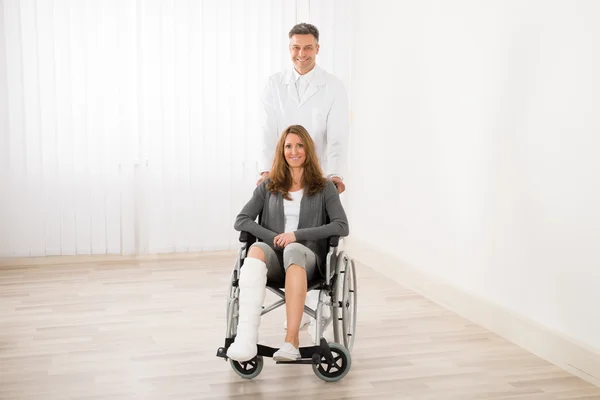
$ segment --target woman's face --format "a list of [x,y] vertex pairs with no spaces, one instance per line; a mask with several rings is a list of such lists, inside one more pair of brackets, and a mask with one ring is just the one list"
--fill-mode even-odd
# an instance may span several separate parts
[[300,137],[295,134],[291,133],[286,136],[284,147],[284,155],[287,163],[291,168],[297,167],[301,167],[304,163],[306,159],[305,149]]

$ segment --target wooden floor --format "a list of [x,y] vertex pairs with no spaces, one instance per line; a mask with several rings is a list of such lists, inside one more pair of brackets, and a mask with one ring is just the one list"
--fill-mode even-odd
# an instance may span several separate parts
[[[350,373],[339,383],[326,383],[317,378],[309,365],[276,365],[268,358],[260,376],[250,381],[239,378],[225,361],[214,356],[224,340],[226,295],[233,258],[230,253],[214,253],[199,258],[125,263],[117,262],[7,267],[0,267],[0,399],[279,399],[283,398],[354,399],[600,399],[600,389],[526,352],[520,348],[417,295],[363,266],[358,265],[359,311],[358,329]],[[261,342],[277,347],[284,337],[282,308],[263,317]],[[308,335],[304,329],[300,345],[308,345]]]

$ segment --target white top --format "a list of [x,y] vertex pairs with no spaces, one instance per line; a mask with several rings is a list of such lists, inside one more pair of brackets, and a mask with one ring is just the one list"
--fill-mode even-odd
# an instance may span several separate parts
[[288,200],[284,198],[284,206],[285,228],[284,232],[295,232],[298,228],[299,219],[300,215],[300,206],[301,200],[303,196],[303,189],[295,192],[289,192],[290,196],[293,200]]

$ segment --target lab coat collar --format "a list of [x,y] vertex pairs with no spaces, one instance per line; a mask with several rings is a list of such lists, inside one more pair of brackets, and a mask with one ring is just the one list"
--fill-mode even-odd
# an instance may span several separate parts
[[292,68],[292,73],[294,81],[295,82],[297,82],[300,77],[302,76],[306,77],[304,78],[310,82],[311,82],[314,77],[316,73],[316,65],[311,71],[304,75],[300,75],[295,69],[296,68]]
[[[299,105],[303,104],[308,100],[319,90],[324,86],[326,82],[325,77],[325,73],[323,69],[317,64],[314,68],[314,76],[311,83],[306,90],[305,94],[302,100]],[[282,83],[288,85],[288,91],[295,91],[295,78],[293,65],[290,69],[286,70],[282,77]],[[297,99],[297,95],[292,97]]]
[[[284,84],[295,84],[297,71],[296,73],[295,69],[292,65],[290,68],[285,70],[282,76],[281,83]],[[311,72],[314,72],[313,82],[320,81],[319,85],[324,85],[325,83],[324,74],[324,70],[317,64]]]

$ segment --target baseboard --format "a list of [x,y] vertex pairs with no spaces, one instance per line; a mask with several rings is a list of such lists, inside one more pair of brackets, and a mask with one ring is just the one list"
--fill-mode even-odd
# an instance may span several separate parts
[[32,257],[20,257],[0,259],[0,268],[7,267],[34,266],[91,263],[124,262],[139,261],[137,262],[148,261],[181,260],[186,260],[210,257],[235,257],[238,251],[224,250],[216,251],[183,252],[171,253],[145,254],[115,255],[68,255],[54,256]]
[[[344,243],[349,255],[359,263],[365,265],[442,306],[499,335],[541,358],[595,385],[600,387],[600,352],[561,334],[553,331],[523,316],[517,314],[487,300],[466,292],[449,283],[424,273],[391,255],[349,236]],[[361,272],[357,272],[359,278]]]

